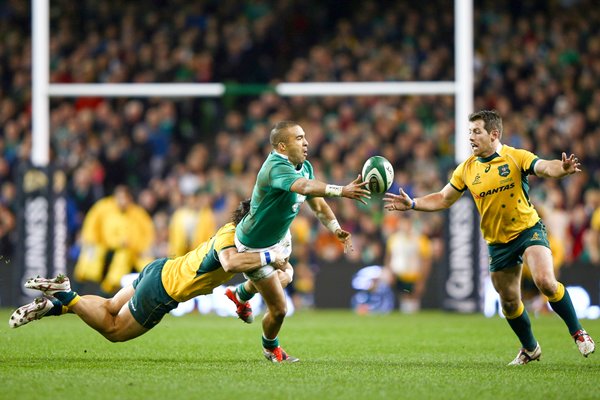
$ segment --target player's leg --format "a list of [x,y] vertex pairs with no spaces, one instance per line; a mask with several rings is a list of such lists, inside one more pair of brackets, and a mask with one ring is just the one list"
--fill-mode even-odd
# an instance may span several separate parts
[[521,265],[515,265],[515,266],[491,272],[491,278],[494,286],[500,297],[500,301],[503,313],[509,325],[521,342],[522,348],[517,356],[509,365],[522,365],[534,360],[538,360],[541,356],[541,350],[532,332],[530,320],[521,298],[520,284],[521,276]]
[[118,292],[114,297],[109,299],[93,295],[80,296],[75,292],[71,290],[69,279],[62,274],[52,279],[42,278],[34,278],[27,281],[25,285],[28,288],[42,291],[45,296],[37,298],[31,303],[21,307],[14,312],[9,321],[9,325],[16,328],[37,319],[54,315],[60,315],[69,311],[77,314],[84,322],[110,340],[115,341],[127,340],[140,335],[147,330],[133,319],[128,309],[125,305],[133,295],[134,290],[131,285]]
[[551,251],[548,247],[538,245],[528,247],[525,251],[524,257],[531,271],[534,282],[538,289],[547,297],[552,308],[565,322],[571,335],[575,341],[581,354],[586,357],[590,354],[594,352],[595,348],[594,342],[587,332],[583,329],[574,309],[571,299],[563,284],[557,281],[555,276]]
[[141,335],[149,330],[136,321],[132,315],[127,303],[133,297],[135,290],[131,284],[117,292],[114,297],[108,299],[99,296],[91,295],[87,295],[81,296],[78,302],[68,308],[74,312],[88,325],[100,333],[107,339],[112,342],[119,342],[129,340]]
[[41,291],[47,297],[41,297],[16,311],[14,315],[20,310],[24,311],[21,319],[14,320],[12,317],[9,323],[14,321],[15,327],[20,326],[33,320],[52,315],[59,315],[67,311],[75,313],[87,324],[111,341],[119,341],[128,340],[144,333],[148,330],[141,326],[132,316],[126,304],[131,299],[135,292],[134,287],[130,285],[122,289],[112,298],[105,298],[93,295],[86,295],[80,296],[75,292],[71,290],[69,279],[62,274],[57,277],[49,279],[45,278],[32,278],[25,283],[25,287]]
[[[248,302],[259,291],[249,278],[235,287],[228,287],[225,292],[225,294],[236,306],[236,313],[241,320],[247,323],[252,323],[254,319],[251,306]],[[282,288],[287,287],[293,278],[293,269],[291,264],[287,263],[283,270],[276,270],[276,273]]]
[[253,283],[263,298],[267,306],[267,310],[262,320],[263,334],[262,341],[265,357],[272,362],[294,362],[299,361],[296,357],[288,356],[279,344],[278,334],[284,321],[287,310],[287,304],[284,290],[281,284],[279,274],[273,273],[270,275],[258,280],[254,280]]
[[[294,270],[290,263],[288,262],[283,269],[278,269],[275,271],[279,280],[280,284],[282,288],[286,288],[290,284],[293,279]],[[247,280],[240,284],[243,288],[244,292],[253,295],[259,292],[255,284],[251,280]]]

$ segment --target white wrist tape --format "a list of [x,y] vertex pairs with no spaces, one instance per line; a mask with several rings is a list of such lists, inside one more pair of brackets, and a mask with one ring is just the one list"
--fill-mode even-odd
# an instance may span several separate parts
[[341,229],[341,227],[338,221],[339,220],[333,219],[335,220],[330,220],[326,225],[327,229],[333,233],[334,233],[339,229]]
[[273,261],[271,255],[272,254],[268,251],[262,251],[264,252],[260,252],[261,266],[264,266],[269,264]]
[[327,184],[325,190],[326,195],[330,197],[341,197],[343,188],[343,186]]

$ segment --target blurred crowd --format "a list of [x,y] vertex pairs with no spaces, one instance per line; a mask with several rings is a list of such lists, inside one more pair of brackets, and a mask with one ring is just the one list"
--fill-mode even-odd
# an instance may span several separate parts
[[[87,212],[98,201],[124,185],[154,222],[155,243],[143,251],[147,257],[175,256],[202,238],[184,221],[194,221],[195,226],[215,227],[227,220],[237,201],[250,196],[258,169],[269,151],[268,132],[275,122],[286,119],[297,120],[307,133],[309,157],[320,180],[343,185],[355,178],[368,156],[379,154],[391,161],[397,171],[392,191],[401,187],[412,196],[440,190],[454,166],[454,100],[452,96],[424,96],[285,98],[266,92],[252,96],[228,96],[222,99],[108,98],[52,99],[51,104],[51,161],[65,170],[68,176],[69,236],[73,265],[81,249],[81,232]],[[260,83],[326,81],[444,81],[454,79],[453,3],[443,0],[419,2],[374,2],[296,1],[238,0],[191,2],[182,0],[152,1],[152,6],[134,1],[52,0],[51,5],[50,75],[52,83],[197,82]],[[560,158],[561,152],[575,153],[582,163],[584,172],[560,181],[531,179],[531,196],[552,234],[560,238],[565,247],[564,264],[590,261],[600,266],[600,84],[600,11],[593,0],[499,2],[475,0],[475,109],[497,109],[504,118],[504,143],[532,151],[544,158]],[[9,0],[0,4],[0,253],[9,256],[15,235],[16,166],[31,159],[31,49],[29,1]],[[380,201],[375,199],[366,206],[347,200],[328,200],[344,228],[352,232],[356,251],[344,257],[343,249],[317,220],[302,212],[293,225],[295,282],[299,301],[310,305],[318,259],[337,260],[346,257],[359,264],[384,263],[387,239],[401,226],[398,216],[384,213]],[[433,261],[442,257],[444,222],[442,213],[420,213],[409,216],[419,235],[429,237]]]

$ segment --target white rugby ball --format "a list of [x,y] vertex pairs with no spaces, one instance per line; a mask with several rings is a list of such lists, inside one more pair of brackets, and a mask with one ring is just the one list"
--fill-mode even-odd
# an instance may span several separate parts
[[385,193],[390,187],[394,179],[394,171],[390,162],[385,158],[381,156],[372,156],[364,164],[362,170],[362,176],[363,180],[368,182],[367,188],[373,193],[380,194]]

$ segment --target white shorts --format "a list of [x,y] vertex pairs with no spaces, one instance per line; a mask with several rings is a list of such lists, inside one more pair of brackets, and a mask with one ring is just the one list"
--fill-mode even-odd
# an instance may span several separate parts
[[[241,243],[236,235],[234,240],[238,252],[242,253],[245,252],[253,252],[272,251],[276,252],[281,256],[287,258],[291,255],[292,247],[292,239],[290,231],[288,230],[283,238],[277,243],[267,248],[251,248],[246,246]],[[276,270],[270,265],[265,265],[254,270],[245,272],[243,276],[253,281],[257,281],[265,278],[273,274]]]

